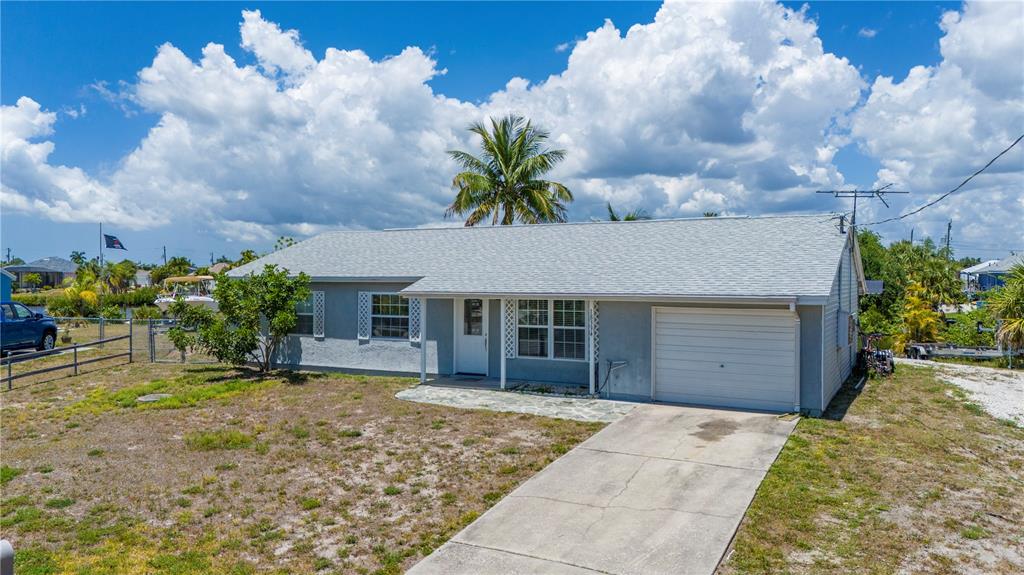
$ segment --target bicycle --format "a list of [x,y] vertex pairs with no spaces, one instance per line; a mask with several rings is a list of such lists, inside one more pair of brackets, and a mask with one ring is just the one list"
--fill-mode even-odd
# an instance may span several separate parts
[[891,350],[878,348],[877,343],[888,334],[877,333],[863,334],[865,340],[865,344],[860,353],[863,366],[868,374],[874,373],[883,377],[887,377],[895,373],[895,364],[893,354]]

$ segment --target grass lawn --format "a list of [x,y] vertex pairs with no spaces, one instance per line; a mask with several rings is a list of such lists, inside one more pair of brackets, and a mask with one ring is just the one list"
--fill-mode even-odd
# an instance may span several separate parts
[[1024,429],[990,416],[966,400],[962,390],[936,380],[931,369],[900,366],[894,378],[869,381],[859,395],[847,389],[834,401],[828,418],[801,420],[758,491],[736,537],[732,554],[719,573],[1021,573],[1024,568]]
[[[400,573],[447,539],[520,483],[602,426],[516,414],[463,410],[404,402],[392,397],[412,379],[281,373],[263,379],[225,367],[135,363],[27,386],[2,395],[0,532],[16,546],[18,575],[126,573]],[[171,396],[153,403],[139,403],[135,398],[156,392]]]

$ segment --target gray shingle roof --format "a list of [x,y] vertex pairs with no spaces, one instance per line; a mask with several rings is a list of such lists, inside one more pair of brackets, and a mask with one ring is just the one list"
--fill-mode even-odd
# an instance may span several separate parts
[[602,222],[523,226],[327,232],[228,272],[234,277],[255,271],[270,263],[320,279],[406,279],[416,282],[404,291],[416,294],[552,295],[559,294],[622,296],[711,297],[795,297],[828,296],[847,238],[827,216],[732,217],[628,222]]
[[1024,254],[1012,254],[1010,255],[987,268],[981,271],[984,273],[994,273],[998,274],[1003,273],[1009,273],[1012,268],[1016,265],[1024,265]]
[[38,271],[49,272],[58,272],[68,274],[76,272],[78,265],[68,260],[54,256],[50,256],[30,262],[26,264],[7,266],[8,271],[25,272],[34,272]]

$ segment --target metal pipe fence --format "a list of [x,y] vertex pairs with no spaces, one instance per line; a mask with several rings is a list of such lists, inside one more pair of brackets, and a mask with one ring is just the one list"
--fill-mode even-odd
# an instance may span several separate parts
[[[103,361],[127,357],[129,362],[146,361],[153,363],[190,363],[201,364],[216,363],[215,358],[196,352],[178,350],[168,336],[169,330],[175,326],[175,319],[109,319],[93,317],[54,317],[58,330],[57,345],[54,349],[25,353],[14,353],[0,360],[0,389],[11,389],[13,380],[67,369],[67,375],[79,375],[79,367]],[[46,358],[69,355],[69,362],[54,363]]]

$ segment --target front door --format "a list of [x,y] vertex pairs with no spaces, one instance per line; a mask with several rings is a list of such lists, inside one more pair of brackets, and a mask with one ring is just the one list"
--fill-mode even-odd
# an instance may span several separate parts
[[456,330],[456,373],[488,375],[487,341],[487,320],[486,305],[487,299],[455,299],[456,308],[455,312]]

